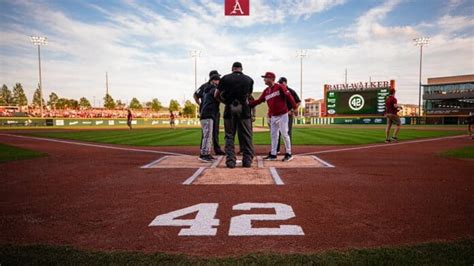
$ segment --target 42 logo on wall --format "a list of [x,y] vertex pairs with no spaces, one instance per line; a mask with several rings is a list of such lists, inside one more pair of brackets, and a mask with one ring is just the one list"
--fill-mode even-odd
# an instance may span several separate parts
[[350,108],[354,111],[358,111],[362,109],[364,106],[365,102],[364,97],[358,94],[353,94],[349,99],[348,103]]
[[[302,228],[297,225],[279,225],[279,227],[269,228],[262,227],[256,228],[252,227],[252,221],[284,221],[295,217],[295,213],[290,205],[279,203],[242,203],[233,206],[232,210],[237,211],[249,211],[253,209],[274,209],[275,214],[243,214],[232,217],[230,221],[229,236],[281,236],[304,235]],[[157,216],[149,225],[150,227],[159,226],[166,226],[187,227],[181,229],[178,234],[180,236],[216,236],[220,220],[215,218],[219,204],[217,203],[202,203]],[[194,219],[178,219],[181,217],[189,215],[195,213]]]

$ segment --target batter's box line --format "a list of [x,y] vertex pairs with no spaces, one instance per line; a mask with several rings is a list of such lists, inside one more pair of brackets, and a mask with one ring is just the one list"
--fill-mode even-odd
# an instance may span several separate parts
[[151,162],[146,165],[140,167],[140,168],[145,169],[152,168],[157,164],[158,164],[162,161],[166,159],[171,156],[164,156],[160,158]]
[[316,160],[322,164],[327,168],[335,168],[335,166],[331,164],[326,161],[325,161],[318,157],[314,155],[312,156],[310,157],[312,157]]
[[205,170],[209,168],[207,167],[200,167],[192,176],[185,180],[182,184],[185,185],[191,185]]

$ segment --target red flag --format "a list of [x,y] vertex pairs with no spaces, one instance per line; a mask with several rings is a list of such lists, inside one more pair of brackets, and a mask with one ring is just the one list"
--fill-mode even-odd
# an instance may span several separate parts
[[225,0],[225,15],[228,16],[249,16],[250,11],[250,7],[249,0]]

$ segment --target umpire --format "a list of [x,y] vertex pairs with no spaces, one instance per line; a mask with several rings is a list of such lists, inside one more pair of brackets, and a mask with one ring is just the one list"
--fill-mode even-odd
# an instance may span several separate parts
[[[219,109],[219,105],[214,116],[212,120],[213,120],[213,139],[212,139],[214,151],[216,155],[225,155],[225,154],[222,150],[219,144],[219,137],[220,117],[221,115]],[[199,87],[194,94],[194,98],[199,107],[199,114],[201,111],[202,105],[201,107],[203,97],[205,93],[213,87],[213,84],[211,83],[211,79],[213,76],[217,76],[221,77],[217,70],[214,70],[210,71],[209,76],[210,80]],[[201,141],[202,143],[202,139],[201,137]]]
[[217,97],[225,104],[224,117],[226,165],[229,168],[235,168],[236,164],[236,158],[234,146],[235,136],[237,133],[243,157],[242,164],[243,167],[251,167],[254,154],[254,150],[252,138],[253,134],[252,129],[252,120],[251,107],[249,106],[248,99],[252,94],[254,81],[248,76],[242,73],[242,64],[236,61],[232,66],[232,73],[222,77],[218,87]]
[[[301,99],[300,99],[295,91],[287,86],[287,80],[285,77],[281,77],[278,82],[280,84],[285,85],[293,97],[297,105],[297,109],[296,110],[292,107],[291,103],[287,100],[287,106],[289,111],[288,116],[289,116],[288,123],[288,133],[290,137],[291,143],[293,143],[292,140],[292,130],[294,118],[295,115],[297,115],[298,109],[301,103]],[[277,153],[280,153],[281,135],[281,133],[279,133],[278,143],[277,148]]]

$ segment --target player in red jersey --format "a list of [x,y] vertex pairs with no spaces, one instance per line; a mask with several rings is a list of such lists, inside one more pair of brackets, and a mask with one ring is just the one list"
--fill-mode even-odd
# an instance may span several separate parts
[[275,74],[271,72],[267,72],[262,78],[264,78],[264,82],[268,86],[263,92],[261,96],[256,101],[250,101],[250,106],[253,107],[261,103],[266,101],[269,109],[268,113],[270,117],[271,143],[271,152],[264,160],[277,160],[277,149],[279,134],[280,132],[284,140],[286,151],[283,161],[291,161],[293,158],[291,151],[291,141],[288,132],[288,121],[289,119],[288,114],[289,110],[286,102],[289,101],[294,110],[298,107],[293,97],[284,84],[275,83]]
[[127,116],[127,125],[131,131],[132,129],[132,124],[133,116],[130,109],[126,110],[128,111]]
[[[385,116],[387,120],[387,126],[385,131],[386,135],[386,143],[390,143],[391,141],[398,142],[398,135],[401,125],[400,117],[398,115],[399,107],[397,101],[395,97],[395,89],[390,89],[389,95],[386,100],[385,105],[386,105],[386,109]],[[396,126],[392,138],[390,138],[390,134],[391,128],[394,123]]]

